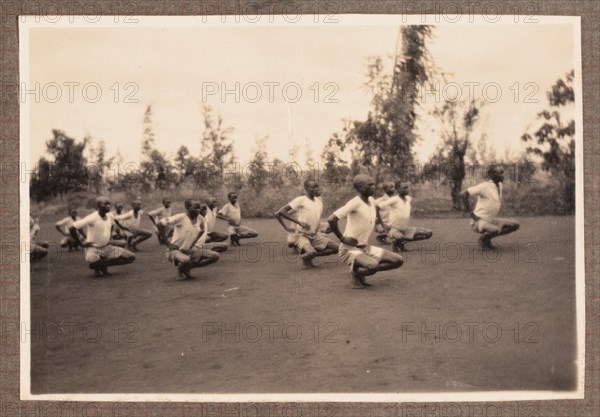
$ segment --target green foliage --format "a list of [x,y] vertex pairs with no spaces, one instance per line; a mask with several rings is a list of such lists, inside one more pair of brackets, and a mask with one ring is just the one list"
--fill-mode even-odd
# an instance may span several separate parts
[[574,72],[573,70],[565,75],[565,80],[559,79],[547,94],[550,108],[538,114],[538,119],[542,120],[542,125],[532,135],[528,133],[523,134],[522,140],[531,144],[526,150],[541,162],[542,169],[550,173],[562,187],[561,204],[566,207],[568,212],[573,212],[575,207],[575,120],[563,121],[559,108],[573,105],[575,99],[573,86]]
[[416,122],[416,109],[418,105],[417,89],[429,80],[431,63],[425,45],[426,40],[431,34],[430,26],[412,25],[401,28],[402,48],[397,53],[392,76],[385,74],[381,57],[371,58],[367,65],[367,80],[364,85],[372,95],[371,110],[364,121],[354,121],[344,129],[345,135],[343,139],[344,145],[353,148],[355,166],[361,166],[374,175],[376,180],[385,175],[404,176],[406,167],[411,166],[414,160],[412,148],[418,138],[414,130]]
[[431,166],[443,167],[442,171],[451,186],[452,209],[457,211],[461,211],[461,200],[459,196],[466,173],[465,164],[465,156],[472,145],[472,139],[471,135],[478,120],[482,103],[478,101],[453,101],[445,100],[433,113],[439,122],[439,126],[441,134],[441,142],[431,162]]
[[129,178],[130,180],[134,179],[140,185],[143,192],[147,192],[154,189],[165,190],[175,183],[176,179],[174,167],[165,154],[159,151],[155,147],[155,137],[153,129],[152,111],[152,107],[148,105],[144,117],[144,130],[142,138],[142,160],[140,166],[140,175],[136,175],[135,178]]
[[30,195],[38,201],[45,200],[58,195],[62,198],[64,194],[85,190],[88,185],[88,171],[86,168],[87,159],[83,156],[86,145],[86,140],[79,144],[74,139],[67,136],[63,131],[56,130],[52,130],[53,138],[46,142],[47,153],[51,155],[52,160],[48,160],[42,157],[38,162],[36,171],[31,178],[30,189]]
[[[229,137],[233,131],[233,127],[224,127],[221,115],[213,115],[213,108],[207,105],[203,107],[204,127],[204,131],[202,136],[201,151],[201,167],[203,171],[209,173],[208,178],[211,186],[218,187],[222,185],[225,178],[225,173],[229,167],[233,166],[235,162],[235,157],[233,147],[233,140]],[[233,179],[234,183],[237,180]]]
[[268,185],[270,175],[266,165],[268,158],[266,150],[266,143],[267,137],[256,139],[256,150],[253,158],[247,168],[247,185],[258,194]]

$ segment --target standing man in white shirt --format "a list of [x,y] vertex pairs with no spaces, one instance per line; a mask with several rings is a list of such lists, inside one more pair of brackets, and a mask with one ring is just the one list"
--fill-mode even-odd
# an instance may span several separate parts
[[[203,221],[200,215],[201,205],[199,200],[189,199],[184,202],[186,213],[179,213],[167,218],[163,218],[157,225],[161,239],[168,248],[167,258],[174,263],[178,270],[179,280],[191,279],[195,278],[191,273],[191,269],[208,265],[217,261],[220,257],[218,253],[210,250],[194,247],[205,231],[202,227]],[[172,225],[174,230],[170,243],[165,234],[165,225]]]
[[[110,212],[110,201],[106,196],[101,196],[96,199],[97,205],[97,210],[82,219],[75,221],[70,228],[70,233],[72,238],[76,244],[85,248],[85,258],[88,263],[90,268],[94,270],[96,276],[109,275],[107,267],[112,266],[128,264],[135,260],[135,255],[131,252],[120,247],[110,244],[113,226],[113,216]],[[82,243],[79,238],[80,234],[84,234],[87,239]],[[86,228],[85,232],[82,231]]]
[[[162,198],[162,206],[154,210],[152,210],[147,213],[153,225],[159,240],[159,244],[163,244],[158,233],[158,229],[156,225],[159,221],[172,215],[171,208],[171,201],[167,198]],[[165,232],[167,237],[170,238],[173,233],[173,229],[168,225]]]
[[254,230],[241,224],[242,219],[240,206],[237,202],[237,194],[231,191],[228,195],[229,203],[223,206],[217,213],[217,218],[227,221],[229,223],[228,230],[228,234],[232,243],[230,244],[240,246],[240,239],[254,238],[258,236],[258,233]]
[[[381,201],[377,204],[380,210],[383,228],[388,230],[387,235],[393,242],[393,250],[397,252],[405,250],[404,243],[408,242],[428,239],[432,237],[432,230],[424,228],[410,227],[409,222],[411,214],[411,206],[412,198],[409,194],[410,190],[410,186],[408,182],[401,182],[399,181],[394,188],[398,190],[398,194],[392,193],[387,200]],[[387,216],[382,215],[385,211]]]
[[140,224],[143,213],[141,200],[137,199],[132,204],[132,209],[126,213],[115,216],[114,219],[117,225],[132,234],[128,238],[128,249],[134,252],[138,251],[137,245],[153,236],[151,232],[140,228]]
[[221,233],[214,230],[216,223],[218,211],[217,205],[218,207],[217,199],[212,196],[208,198],[207,205],[207,209],[205,217],[207,223],[208,231],[207,242],[224,242],[228,238],[227,234]]
[[[77,214],[77,210],[73,209],[69,209],[69,216],[62,219],[55,223],[55,228],[63,237],[60,243],[61,248],[68,247],[69,252],[76,250],[77,252],[79,247],[76,243],[71,237],[70,232],[70,228],[74,222],[81,219]],[[80,239],[86,237],[80,236]]]
[[[328,238],[319,232],[320,223],[323,209],[323,204],[320,195],[320,191],[318,183],[312,179],[307,179],[304,183],[306,195],[297,197],[288,204],[275,213],[276,218],[286,231],[293,234],[294,238],[293,241],[295,246],[301,254],[302,260],[306,268],[314,268],[313,259],[318,256],[327,256],[338,253],[339,245]],[[288,226],[284,223],[283,218],[296,224],[295,229]],[[297,218],[291,214],[296,213]]]
[[[352,278],[353,289],[361,289],[372,284],[366,283],[366,276],[372,275],[379,271],[384,271],[399,268],[404,263],[401,255],[368,244],[368,240],[379,215],[373,196],[375,188],[374,180],[368,175],[361,174],[354,177],[353,184],[359,194],[349,201],[341,208],[335,211],[328,219],[331,230],[340,239],[339,255],[343,262],[350,266]],[[347,222],[344,234],[339,230],[338,221],[347,217]]]
[[[496,217],[501,208],[503,187],[504,171],[502,167],[497,165],[491,165],[488,169],[487,175],[490,179],[477,185],[468,188],[460,193],[465,207],[465,211],[470,213],[472,218],[471,223],[473,230],[483,235],[479,238],[479,245],[482,250],[496,248],[491,242],[491,238],[511,233],[519,229],[519,223],[512,219],[498,218]],[[473,196],[477,197],[475,209],[471,211],[469,196]]]

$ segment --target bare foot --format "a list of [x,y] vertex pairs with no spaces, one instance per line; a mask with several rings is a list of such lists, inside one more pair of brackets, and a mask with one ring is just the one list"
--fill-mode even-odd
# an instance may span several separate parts
[[373,285],[369,283],[368,283],[365,276],[359,276],[359,280],[361,284],[365,287],[369,287]]
[[352,289],[362,289],[366,288],[361,281],[361,278],[359,274],[353,273],[352,276],[352,282],[353,284]]
[[313,263],[313,260],[309,258],[310,259],[302,259],[302,262],[305,269],[313,269],[318,267]]
[[189,265],[185,264],[180,264],[177,269],[178,273],[178,280],[183,280],[192,279],[196,278],[190,273]]

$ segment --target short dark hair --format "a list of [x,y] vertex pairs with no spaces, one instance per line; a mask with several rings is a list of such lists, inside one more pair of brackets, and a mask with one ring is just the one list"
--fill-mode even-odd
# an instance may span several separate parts
[[490,164],[487,170],[487,174],[488,178],[491,178],[492,174],[501,166],[498,164],[497,164],[493,163],[495,164]]
[[227,196],[229,198],[231,198],[232,195],[237,195],[237,193],[233,191],[231,192],[229,192]]
[[318,184],[318,182],[313,178],[307,178],[303,183],[304,188],[307,188],[309,184],[313,182]]

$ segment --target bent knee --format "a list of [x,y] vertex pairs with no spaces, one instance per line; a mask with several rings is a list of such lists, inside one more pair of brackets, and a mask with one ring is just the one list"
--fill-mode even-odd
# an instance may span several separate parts
[[361,261],[359,266],[370,272],[376,272],[379,265],[378,261],[374,260],[376,259],[369,258],[368,260]]
[[392,254],[394,255],[391,260],[391,263],[397,267],[401,267],[403,265],[404,261],[403,257],[401,255],[397,254]]

